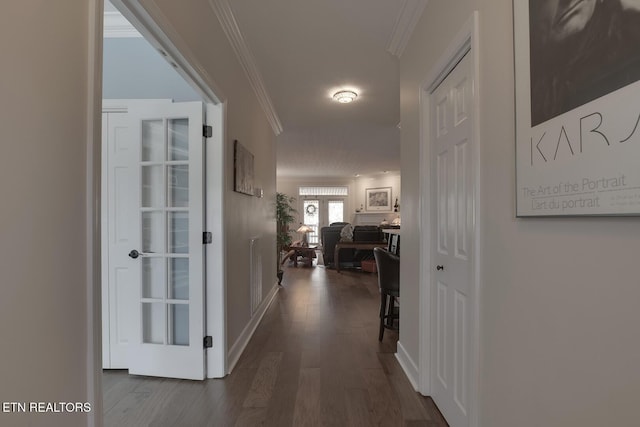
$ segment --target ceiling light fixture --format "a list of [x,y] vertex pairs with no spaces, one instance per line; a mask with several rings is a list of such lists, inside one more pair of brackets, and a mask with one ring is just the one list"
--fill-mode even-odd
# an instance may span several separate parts
[[349,90],[344,90],[336,92],[333,96],[333,99],[341,103],[349,103],[354,101],[357,97],[358,96],[356,92]]

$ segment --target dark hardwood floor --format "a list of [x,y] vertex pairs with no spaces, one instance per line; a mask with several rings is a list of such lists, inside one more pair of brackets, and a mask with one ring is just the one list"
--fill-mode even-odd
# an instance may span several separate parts
[[240,427],[263,426],[367,426],[446,427],[446,423],[431,400],[420,395],[414,391],[395,358],[397,332],[386,330],[382,344],[377,341],[379,298],[376,275],[347,270],[339,274],[321,266],[311,268],[286,266],[283,285],[233,372],[223,379],[202,382],[130,376],[124,371],[106,371],[103,376],[105,426],[121,427],[130,426],[236,426]]

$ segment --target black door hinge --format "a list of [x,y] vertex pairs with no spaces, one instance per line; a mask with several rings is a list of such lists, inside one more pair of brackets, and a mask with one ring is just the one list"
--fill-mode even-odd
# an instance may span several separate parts
[[203,125],[203,137],[208,138],[212,137],[212,128],[211,126]]
[[205,336],[203,342],[204,348],[212,348],[213,346],[212,336]]
[[203,244],[211,244],[212,242],[212,233],[210,232],[203,232]]

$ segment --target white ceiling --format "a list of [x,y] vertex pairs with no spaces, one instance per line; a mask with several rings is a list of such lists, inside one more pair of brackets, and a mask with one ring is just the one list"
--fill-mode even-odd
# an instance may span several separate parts
[[[277,177],[350,178],[357,174],[370,175],[400,170],[399,89],[399,70],[398,57],[424,9],[426,0],[209,0],[213,8],[221,8],[223,16],[232,15],[229,27],[236,34],[227,34],[234,46],[241,46],[236,52],[276,133],[281,130],[277,142]],[[349,104],[336,103],[330,96],[337,91],[346,88],[359,92],[358,100]],[[106,10],[114,9],[107,1]]]
[[[333,0],[311,1],[289,0],[234,0],[230,4],[245,42],[251,53],[283,129],[278,139],[278,157],[277,173],[279,177],[311,176],[316,177],[353,177],[355,173],[370,174],[400,169],[399,114],[399,81],[398,58],[387,51],[397,20],[406,0]],[[342,88],[355,88],[360,95],[355,103],[339,104],[331,99],[331,94]]]

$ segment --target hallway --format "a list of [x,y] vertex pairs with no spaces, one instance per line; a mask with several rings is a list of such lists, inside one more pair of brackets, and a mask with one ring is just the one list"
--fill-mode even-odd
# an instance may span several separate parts
[[107,371],[103,377],[105,426],[237,426],[242,427],[259,426],[379,426],[446,427],[445,423],[431,400],[415,393],[395,358],[397,333],[386,330],[383,343],[377,342],[379,296],[376,276],[358,271],[344,271],[339,274],[323,267],[305,268],[286,267],[283,285],[233,372],[223,380],[209,380],[200,382],[127,376],[126,371]]

